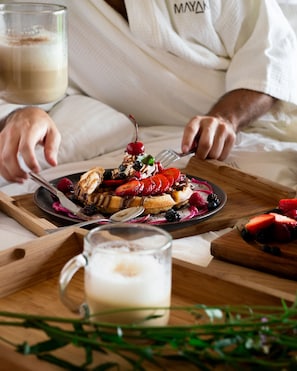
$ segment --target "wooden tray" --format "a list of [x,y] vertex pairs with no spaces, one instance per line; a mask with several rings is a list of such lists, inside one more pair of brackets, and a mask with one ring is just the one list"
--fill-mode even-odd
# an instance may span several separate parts
[[[227,195],[227,202],[224,208],[212,217],[202,222],[198,222],[186,227],[181,228],[170,232],[174,238],[189,236],[233,226],[239,218],[246,217],[263,212],[276,206],[279,199],[294,197],[296,192],[292,189],[243,172],[237,169],[232,168],[219,161],[201,161],[193,156],[184,170],[187,173],[210,181],[217,185],[225,191]],[[0,192],[0,209],[15,219],[21,224],[38,236],[44,236],[46,228],[52,228],[63,223],[42,211],[33,203],[33,195],[29,194],[15,197],[9,197]]]
[[[4,263],[0,268],[0,307],[6,311],[55,316],[74,317],[61,303],[58,296],[58,276],[62,267],[68,259],[82,251],[83,245],[83,237],[87,231],[76,228],[70,228],[0,252],[0,261]],[[198,303],[209,305],[215,304],[280,305],[280,298],[290,303],[294,303],[296,286],[295,282],[279,279],[263,274],[234,266],[226,266],[224,262],[216,262],[208,268],[202,268],[189,263],[173,260],[173,280],[172,305],[190,305]],[[30,356],[23,356],[15,353],[13,349],[0,342],[0,349],[1,369],[8,370],[55,370],[59,368],[44,363]],[[1,336],[17,343],[21,343],[26,340],[34,342],[40,339],[41,334],[21,328],[1,327]],[[68,348],[63,351],[59,350],[65,358],[81,364],[83,354],[76,348]],[[83,274],[77,274],[73,281],[73,293],[78,299],[82,291],[83,281]],[[171,313],[170,324],[190,323],[186,315]],[[178,364],[168,364],[168,369],[178,369]],[[191,370],[185,364],[183,369]]]
[[47,215],[40,210],[34,203],[32,194],[28,194],[17,196],[11,197],[0,191],[0,210],[18,222],[24,227],[32,232],[37,236],[42,236],[46,234],[45,229],[51,228],[55,228],[56,224],[50,221]]

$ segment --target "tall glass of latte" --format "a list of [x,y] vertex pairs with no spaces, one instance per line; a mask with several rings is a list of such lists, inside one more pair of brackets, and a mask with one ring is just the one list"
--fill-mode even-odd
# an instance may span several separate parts
[[[92,229],[85,237],[83,253],[73,258],[66,264],[61,272],[59,283],[62,302],[70,309],[76,312],[81,308],[89,314],[91,320],[121,324],[130,323],[152,326],[167,325],[169,318],[169,308],[171,301],[171,249],[172,239],[169,233],[157,227],[143,224],[126,223],[112,223]],[[72,278],[80,268],[84,269],[84,294],[86,302],[82,305],[75,302],[74,296],[68,294],[67,289]]]
[[8,102],[20,104],[38,105],[56,101],[64,95],[68,84],[68,60],[67,37],[67,9],[61,5],[34,3],[12,3],[0,3],[0,96]]

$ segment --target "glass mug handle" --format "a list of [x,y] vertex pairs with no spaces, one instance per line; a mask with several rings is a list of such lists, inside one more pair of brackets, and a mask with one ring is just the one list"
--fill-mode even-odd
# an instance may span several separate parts
[[87,257],[83,254],[79,254],[68,261],[64,266],[60,274],[59,279],[59,288],[60,298],[63,304],[73,312],[82,314],[82,312],[85,312],[84,303],[75,303],[75,301],[68,296],[67,289],[68,285],[72,279],[75,274],[77,273],[79,269],[84,268],[87,264]]

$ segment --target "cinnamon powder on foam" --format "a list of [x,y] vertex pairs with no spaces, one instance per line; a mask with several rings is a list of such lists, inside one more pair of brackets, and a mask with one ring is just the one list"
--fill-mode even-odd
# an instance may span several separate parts
[[15,46],[21,46],[32,45],[49,41],[49,38],[48,38],[44,36],[39,36],[41,37],[25,37],[21,39],[11,39],[9,42],[10,45]]

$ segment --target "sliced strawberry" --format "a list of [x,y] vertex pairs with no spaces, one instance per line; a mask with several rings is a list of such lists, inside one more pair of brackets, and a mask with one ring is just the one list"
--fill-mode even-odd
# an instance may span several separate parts
[[142,191],[144,186],[143,182],[142,184],[139,180],[132,180],[119,186],[115,189],[115,194],[118,196],[134,196],[140,194]]
[[117,187],[122,184],[124,184],[126,180],[124,179],[105,179],[107,180],[103,180],[102,185],[108,187]]
[[279,201],[279,205],[278,206],[281,211],[286,212],[293,209],[297,209],[297,198],[292,198],[294,199],[282,199]]
[[152,177],[148,177],[148,178],[143,179],[140,181],[144,186],[142,190],[141,195],[146,196],[152,195],[153,191],[154,191],[155,185],[154,180],[153,182]]
[[154,175],[150,177],[151,181],[154,183],[154,188],[151,194],[154,195],[159,194],[161,191],[162,185],[162,181],[158,174]]
[[181,171],[179,169],[175,168],[171,167],[173,168],[168,168],[161,171],[161,174],[165,175],[167,177],[173,178],[174,180],[172,184],[176,183],[180,179],[181,175]]
[[275,218],[274,223],[277,224],[285,224],[293,227],[297,225],[297,221],[294,219],[287,216],[276,213],[270,213],[267,215],[271,215]]
[[166,176],[161,173],[160,173],[156,175],[161,181],[161,188],[159,192],[162,193],[163,193],[167,192],[170,188],[170,182]]
[[165,174],[161,173],[161,175],[165,176],[169,182],[171,188],[175,183],[175,177],[173,175],[169,174]]
[[251,218],[245,225],[246,230],[250,233],[250,234],[255,235],[261,230],[268,227],[275,222],[275,218],[274,214],[270,213],[272,214],[262,214]]

